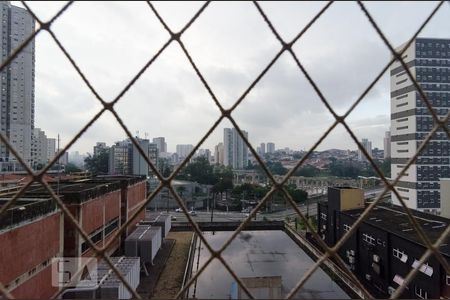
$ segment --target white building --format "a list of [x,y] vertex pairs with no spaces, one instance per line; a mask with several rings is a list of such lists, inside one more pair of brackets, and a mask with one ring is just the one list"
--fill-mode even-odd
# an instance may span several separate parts
[[48,160],[52,160],[55,156],[56,152],[56,139],[54,138],[47,138],[47,156]]
[[[370,157],[372,157],[372,142],[367,139],[362,139],[361,143],[362,143],[363,148],[366,150]],[[358,149],[358,160],[366,160],[366,156],[362,153],[362,151]]]
[[35,168],[39,166],[41,167],[46,165],[48,162],[48,148],[47,150],[48,144],[47,137],[45,133],[45,132],[38,128],[33,129],[32,142],[32,150],[31,154],[32,160],[32,167]]
[[187,157],[193,149],[193,145],[189,144],[184,144],[180,145],[176,145],[176,152],[178,156],[178,159],[181,160]]
[[223,165],[224,163],[224,147],[223,143],[220,143],[215,146],[214,159],[214,163],[216,164]]
[[[391,177],[396,178],[434,126],[434,122],[422,98],[400,63],[396,61],[390,68],[391,81]],[[426,212],[435,213],[440,213],[440,189],[439,182],[440,178],[450,178],[450,142],[445,133],[439,130],[431,139],[427,146],[420,154],[397,184],[396,189],[409,208]],[[444,116],[448,113],[450,106],[450,55],[450,39],[417,38],[404,53],[403,57],[410,71],[425,93],[433,108],[440,117]],[[400,204],[394,193],[392,197],[394,204]],[[405,45],[401,45],[397,50],[403,49]]]
[[[32,163],[31,153],[32,135],[32,131],[34,128],[34,80],[35,58],[35,46],[33,39],[1,73],[0,83],[1,87],[0,100],[0,126],[1,132],[8,137],[10,142],[27,163]],[[1,60],[4,61],[27,38],[34,32],[35,26],[34,20],[25,9],[14,6],[7,1],[2,1],[0,4],[0,28],[1,42],[0,46]],[[14,162],[16,159],[2,142],[0,145],[0,162]],[[5,164],[7,169],[13,168]],[[1,169],[5,169],[4,165]]]
[[[230,166],[234,169],[244,169],[248,164],[248,148],[239,134],[235,128],[224,128],[224,140],[223,144],[224,150],[224,166]],[[243,131],[244,136],[248,139],[248,133],[245,131]]]
[[386,131],[385,133],[384,142],[384,158],[386,159],[391,157],[391,136],[390,131]]
[[157,146],[157,150],[158,148],[159,153],[166,153],[167,151],[167,144],[164,137],[156,137],[158,138],[153,138],[153,144],[154,142]]

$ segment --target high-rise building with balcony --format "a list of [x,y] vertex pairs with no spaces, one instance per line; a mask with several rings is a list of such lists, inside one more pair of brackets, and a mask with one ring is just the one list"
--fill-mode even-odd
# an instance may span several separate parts
[[[33,40],[12,60],[10,64],[1,71],[0,76],[0,84],[1,88],[0,99],[0,129],[2,133],[6,135],[12,145],[24,159],[26,162],[31,164],[31,156],[32,132],[34,128],[34,87],[35,65],[35,46]],[[0,4],[0,34],[1,42],[0,46],[1,60],[4,61],[10,56],[12,52],[20,46],[24,40],[30,36],[35,30],[35,24],[33,18],[25,9],[11,5],[9,1],[2,1]],[[2,170],[11,170],[16,169],[14,165],[17,160],[8,149],[5,144],[0,143],[0,162]]]
[[[235,128],[224,128],[224,140],[223,144],[224,154],[224,166],[230,166],[234,169],[244,169],[248,164],[248,148],[239,134]],[[244,136],[248,139],[248,133],[245,131],[243,131]]]
[[[434,126],[434,121],[420,94],[416,89],[400,62],[396,61],[391,67],[390,71],[391,79],[391,154],[392,158],[391,171],[391,177],[395,179],[401,170],[415,153]],[[420,153],[415,163],[410,166],[395,188],[410,208],[427,212],[440,213],[440,193],[439,178],[450,178],[450,142],[444,131],[439,130],[431,139],[426,148]],[[448,113],[450,106],[450,39],[418,38],[404,51],[403,58],[413,76],[423,90],[437,115],[441,117]],[[399,200],[392,194],[394,204],[399,204]],[[405,44],[396,49],[398,51],[405,48]]]

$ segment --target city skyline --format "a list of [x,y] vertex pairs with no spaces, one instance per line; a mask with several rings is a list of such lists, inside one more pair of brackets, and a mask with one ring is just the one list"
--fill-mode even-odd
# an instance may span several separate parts
[[[76,3],[54,26],[55,33],[103,98],[112,99],[167,39],[167,34],[144,3],[113,3],[108,6],[98,3]],[[169,152],[175,152],[175,144],[195,144],[219,116],[219,112],[178,46],[173,44],[144,74],[117,104],[116,109],[131,132],[148,132],[150,137],[166,137]],[[251,3],[212,3],[182,39],[219,100],[226,107],[231,106],[279,49],[276,39],[271,34]],[[354,3],[336,3],[295,46],[294,50],[338,113],[343,113],[390,58],[388,51]],[[280,147],[308,150],[330,124],[333,119],[289,56],[284,54],[255,87],[233,114],[240,127],[251,133],[250,140],[255,149],[262,141],[272,141]],[[100,109],[100,105],[47,34],[42,32],[36,40],[36,124],[51,137],[61,134],[62,146],[66,144],[87,121]],[[373,141],[373,146],[382,149],[384,133],[389,128],[389,77],[386,73],[374,89],[347,119],[359,140],[367,138]],[[419,3],[407,5],[411,18],[400,24],[395,23],[405,3],[368,3],[368,8],[378,20],[383,17],[383,31],[395,46],[406,41],[436,3]],[[283,3],[275,5],[269,2],[261,4],[283,37],[293,37],[321,7],[323,3]],[[127,136],[107,112],[68,151],[89,152],[98,140],[111,144]],[[171,27],[179,28],[194,14],[201,4],[154,3]],[[317,149],[342,148],[357,149],[340,124]],[[444,17],[450,9],[444,6],[423,32],[421,36],[446,37],[448,20]],[[57,10],[62,4],[30,3],[31,8],[44,20]],[[224,120],[200,148],[212,149],[221,139],[222,128],[233,126]],[[133,41],[134,50],[124,54],[124,41]],[[59,115],[68,110],[74,112],[65,118],[48,118],[47,115]],[[86,47],[86,39],[95,41],[96,48]],[[254,25],[251,32],[240,25],[249,23]],[[231,25],[227,17],[239,10]],[[68,98],[72,100],[62,106],[54,104]],[[85,21],[81,25],[75,21],[82,15]],[[153,121],[146,125],[143,121],[150,117]],[[131,23],[127,18],[132,12],[134,17]],[[346,21],[336,23],[343,14]],[[225,41],[218,41],[217,36],[225,37]],[[215,30],[206,25],[211,21]],[[323,60],[329,61],[326,67],[322,64]],[[248,46],[258,44],[258,49]],[[335,60],[338,53],[342,59]],[[76,32],[84,32],[83,37]],[[117,24],[111,24],[113,18]]]

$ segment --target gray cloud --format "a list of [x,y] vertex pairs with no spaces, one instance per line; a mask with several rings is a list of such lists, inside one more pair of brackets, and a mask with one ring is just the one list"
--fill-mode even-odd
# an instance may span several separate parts
[[[108,100],[112,100],[169,37],[146,3],[123,3],[77,2],[53,25],[56,34],[99,93]],[[182,38],[198,67],[223,105],[229,108],[280,49],[279,44],[251,2],[212,2]],[[390,58],[390,54],[355,3],[335,3],[300,40],[294,47],[294,51],[333,107],[340,113],[345,112]],[[219,116],[218,110],[179,47],[174,42],[137,82],[117,105],[117,109],[132,132],[148,132],[150,137],[165,136],[170,151],[174,151],[176,144],[196,142]],[[289,55],[285,54],[254,88],[233,115],[242,128],[248,131],[251,143],[274,141],[278,147],[308,148],[334,120]],[[101,107],[46,33],[39,35],[36,41],[36,125],[46,131],[48,136],[56,136],[59,132],[66,143]],[[382,138],[389,125],[389,78],[386,74],[347,120],[359,138],[367,137],[373,141],[374,146],[382,147]],[[395,46],[406,41],[434,6],[435,2],[402,3],[370,2],[367,6]],[[296,35],[301,29],[324,4],[315,2],[264,2],[260,4],[283,37],[289,39]],[[110,115],[104,115],[77,143],[72,150],[90,151],[96,141],[114,142],[126,136]],[[173,29],[178,31],[203,3],[170,3],[156,2],[155,6]],[[444,5],[442,10],[425,30],[423,36],[447,37],[449,5]],[[356,148],[342,127],[338,126],[319,148]],[[43,2],[31,4],[38,15],[47,20],[61,4]],[[211,148],[222,139],[222,128],[231,124],[224,121],[203,146]]]

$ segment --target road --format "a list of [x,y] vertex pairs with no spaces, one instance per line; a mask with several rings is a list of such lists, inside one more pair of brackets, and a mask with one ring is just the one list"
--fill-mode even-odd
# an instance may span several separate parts
[[[228,212],[214,210],[213,220],[219,222],[236,221],[240,221],[246,219],[246,214],[239,212]],[[289,208],[284,210],[276,212],[270,213],[257,213],[256,220],[263,220],[264,217],[270,220],[283,220],[287,217],[291,217],[296,216],[296,212],[293,208]],[[193,219],[198,222],[211,222],[211,211],[196,211],[196,216],[193,216]],[[311,198],[308,204],[309,208],[308,212],[311,217],[317,214],[317,201],[326,199],[326,195],[324,197],[312,200]],[[187,222],[187,219],[183,212],[178,212],[172,211],[169,213],[177,219],[172,222]],[[365,197],[373,195],[377,195],[383,191],[383,188],[378,188],[366,191],[365,192]],[[307,204],[302,203],[297,206],[302,213],[306,215],[307,211]]]

